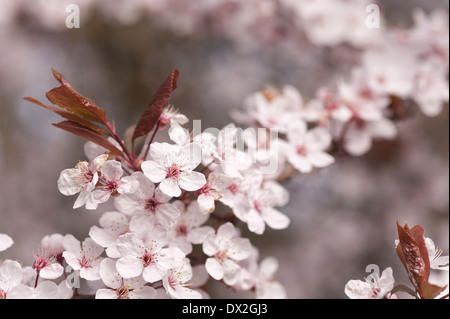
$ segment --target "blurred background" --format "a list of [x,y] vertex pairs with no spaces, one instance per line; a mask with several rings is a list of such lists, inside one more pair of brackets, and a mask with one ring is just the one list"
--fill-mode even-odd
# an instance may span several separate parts
[[[100,206],[98,210],[71,209],[76,197],[66,197],[58,192],[56,182],[61,171],[84,159],[83,140],[49,125],[60,120],[56,115],[23,100],[27,95],[46,103],[45,92],[59,85],[51,75],[50,68],[57,70],[81,93],[103,107],[122,133],[137,120],[162,80],[176,67],[181,72],[177,88],[170,102],[191,119],[202,119],[202,127],[222,127],[231,122],[230,111],[242,107],[245,96],[268,86],[294,85],[306,97],[312,97],[318,88],[325,85],[332,87],[338,78],[347,74],[357,57],[358,48],[347,44],[317,47],[289,21],[289,12],[274,12],[272,4],[279,0],[251,1],[213,0],[184,1],[170,0],[147,1],[41,0],[0,0],[0,232],[11,236],[16,244],[0,254],[0,259],[18,259],[25,265],[32,265],[32,253],[45,235],[55,233],[72,234],[81,239],[87,237],[90,226],[97,224],[102,213],[114,209],[111,202]],[[371,151],[362,157],[345,158],[315,174],[296,176],[283,184],[291,193],[291,201],[281,209],[293,221],[285,231],[267,230],[262,237],[243,231],[260,251],[260,257],[275,256],[281,262],[276,278],[285,286],[289,298],[346,298],[343,288],[349,279],[364,279],[366,264],[378,264],[381,270],[392,266],[397,283],[410,284],[395,252],[394,241],[397,237],[396,222],[424,226],[426,233],[447,255],[449,250],[449,116],[447,107],[438,117],[428,118],[417,112],[399,124],[399,136],[393,141],[375,143]],[[380,1],[383,16],[391,27],[408,27],[411,23],[411,11],[418,6],[425,11],[448,10],[448,1],[387,1]],[[74,3],[80,7],[80,28],[66,28],[67,5]],[[220,286],[214,286],[212,296],[222,298],[248,297]]]

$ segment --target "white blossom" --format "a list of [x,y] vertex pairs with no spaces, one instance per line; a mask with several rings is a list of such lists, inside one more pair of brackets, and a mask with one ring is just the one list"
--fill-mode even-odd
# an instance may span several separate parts
[[239,262],[247,258],[251,252],[251,246],[250,241],[246,238],[238,237],[237,230],[231,223],[227,222],[218,228],[216,234],[210,234],[205,240],[203,244],[203,252],[209,257],[206,261],[205,266],[207,271],[215,280],[219,280],[223,279],[227,285],[235,285],[239,277],[240,269]]
[[140,165],[145,176],[155,183],[160,183],[159,187],[164,194],[173,197],[177,197],[181,195],[181,189],[188,191],[195,191],[201,188],[207,182],[204,176],[201,172],[192,171],[201,163],[201,152],[198,145],[193,143],[181,147],[177,145],[172,145],[165,143],[153,143],[150,148],[150,152],[152,160],[145,161]]

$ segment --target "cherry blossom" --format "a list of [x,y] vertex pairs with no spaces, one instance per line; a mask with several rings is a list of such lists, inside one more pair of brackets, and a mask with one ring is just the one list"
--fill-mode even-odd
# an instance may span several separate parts
[[219,280],[223,279],[227,285],[235,285],[239,277],[240,267],[239,262],[247,258],[251,252],[251,246],[250,241],[246,238],[238,237],[236,228],[230,223],[228,222],[219,227],[216,234],[210,234],[205,240],[203,244],[203,251],[209,257],[206,261],[205,266],[207,271],[215,280]]
[[[202,132],[191,131],[183,127],[190,120],[170,103],[171,92],[177,88],[178,70],[173,70],[159,88],[136,125],[131,125],[122,136],[116,129],[115,122],[106,118],[106,111],[74,90],[61,74],[52,69],[54,77],[62,86],[46,93],[47,98],[62,109],[50,107],[31,98],[25,99],[63,116],[65,121],[53,125],[90,140],[84,146],[86,160],[60,173],[57,183],[59,191],[66,196],[78,195],[73,207],[94,210],[113,197],[116,211],[105,211],[82,243],[72,235],[53,234],[45,236],[31,266],[8,260],[0,262],[0,298],[52,299],[82,297],[103,299],[210,298],[208,293],[199,288],[209,284],[212,279],[223,283],[233,291],[252,292],[256,298],[287,298],[287,292],[275,276],[280,266],[274,256],[259,260],[260,252],[241,232],[245,226],[253,235],[262,235],[268,227],[274,230],[285,230],[292,221],[280,208],[288,203],[290,195],[282,183],[299,172],[301,176],[330,166],[342,155],[361,156],[370,150],[375,139],[394,139],[397,135],[398,108],[417,107],[426,116],[438,116],[448,102],[448,14],[441,12],[426,14],[420,10],[413,12],[414,25],[409,29],[393,28],[387,24],[373,30],[367,26],[365,10],[370,1],[342,0],[298,1],[294,0],[202,1],[197,6],[178,0],[145,2],[139,0],[109,8],[89,0],[84,9],[95,9],[105,18],[129,23],[144,15],[184,36],[207,28],[242,47],[258,49],[264,44],[281,48],[274,57],[281,59],[294,57],[301,51],[306,57],[301,61],[319,64],[321,68],[349,70],[346,77],[335,73],[325,79],[330,83],[313,83],[313,98],[305,95],[307,88],[284,84],[247,94],[241,110],[230,112],[235,121],[250,127],[241,128],[232,123],[223,127]],[[424,238],[422,226],[411,228],[398,226],[400,240],[396,250],[414,287],[394,286],[393,269],[389,268],[364,280],[349,280],[345,286],[345,294],[352,299],[376,299],[399,298],[393,291],[403,290],[418,298],[448,298],[448,276],[429,283],[430,272],[448,274],[448,259],[430,238]],[[17,5],[6,5],[6,11],[17,18],[31,16],[28,8]],[[0,233],[0,252],[8,249],[14,242],[9,236]],[[83,284],[81,288],[69,285],[70,268]],[[6,15],[0,17],[8,26],[21,21]],[[267,171],[264,167],[275,162],[275,170]],[[163,133],[168,133],[171,144],[164,142]]]
[[0,299],[9,299],[9,292],[12,291],[16,287],[20,285],[23,277],[21,265],[18,262],[10,260],[6,260],[0,263]]
[[95,225],[90,228],[89,232],[89,236],[99,245],[105,249],[107,255],[112,258],[118,258],[121,256],[117,251],[116,244],[116,240],[122,235],[129,231],[129,223],[128,219],[126,215],[121,213],[112,211],[103,213],[99,220],[100,227]]
[[62,260],[62,254],[65,249],[63,245],[63,241],[64,237],[62,234],[56,233],[55,234],[47,235],[42,238],[41,242],[41,246],[49,255],[53,255],[60,263]]
[[85,239],[82,243],[72,235],[69,234],[64,237],[63,243],[65,250],[62,255],[69,266],[74,270],[78,272],[80,277],[89,280],[100,280],[99,270],[99,266],[102,259],[101,255],[105,249],[96,243],[89,237]]
[[300,121],[290,125],[287,134],[289,143],[286,147],[287,160],[291,164],[298,170],[303,173],[307,173],[311,172],[313,168],[322,168],[334,163],[334,158],[326,152],[327,148],[331,145],[331,137],[328,131],[322,127],[318,127],[308,130],[306,123]]
[[262,185],[257,185],[249,189],[246,198],[243,198],[239,205],[235,205],[233,211],[237,217],[248,224],[248,229],[257,234],[264,234],[266,224],[273,229],[285,229],[290,224],[290,219],[279,211],[273,207],[285,205],[289,199],[289,193],[280,184],[274,181],[264,181]]
[[273,257],[266,257],[260,264],[256,283],[255,288],[256,297],[260,299],[286,299],[287,294],[283,286],[278,281],[274,279],[274,276],[279,267],[278,260]]
[[209,219],[208,215],[203,214],[197,202],[192,202],[186,209],[184,204],[180,201],[176,201],[173,205],[176,205],[181,213],[175,225],[174,225],[168,229],[169,245],[181,249],[186,254],[190,254],[193,248],[191,244],[202,244],[207,236],[211,233],[214,233],[214,229],[210,226],[201,226]]
[[271,87],[261,92],[257,92],[250,95],[244,101],[245,112],[243,115],[241,112],[235,111],[232,115],[237,121],[246,123],[247,124],[255,124],[259,127],[263,127],[277,130],[284,133],[287,124],[296,119],[300,119],[301,114],[300,112],[303,106],[303,100],[301,95],[295,87],[288,85],[281,90]]
[[116,263],[114,259],[106,258],[100,263],[100,276],[104,284],[108,287],[107,289],[103,288],[97,290],[95,298],[98,299],[152,299],[155,297],[156,293],[155,289],[146,285],[146,282],[141,277],[129,278],[122,278],[116,268]]
[[186,257],[183,261],[182,265],[167,271],[162,280],[164,288],[171,297],[177,299],[201,299],[202,295],[197,291],[189,288],[190,284],[189,283],[193,276],[192,268],[189,261]]
[[163,111],[159,118],[159,123],[160,121],[159,128],[161,129],[165,127],[168,124],[174,125],[175,124],[180,124],[182,125],[187,123],[188,122],[188,118],[184,115],[179,113],[172,104],[171,106],[166,107]]
[[160,183],[159,187],[164,194],[173,197],[177,197],[181,195],[181,189],[188,191],[195,191],[201,188],[206,182],[204,175],[193,170],[200,164],[201,160],[200,156],[201,152],[197,144],[189,144],[182,147],[175,145],[170,145],[166,143],[153,143],[150,152],[152,160],[146,161],[140,165],[145,176],[155,183]]
[[102,154],[93,159],[90,163],[85,161],[79,162],[73,169],[66,169],[62,171],[58,180],[58,188],[61,193],[67,196],[76,195],[74,194],[80,193],[74,205],[74,209],[80,207],[86,204],[87,207],[95,209],[97,205],[92,197],[91,193],[94,189],[99,179],[98,173],[102,165],[106,162],[108,155],[106,154]]
[[114,160],[110,160],[105,162],[102,166],[100,170],[101,175],[100,182],[102,184],[92,191],[92,195],[93,201],[91,205],[86,205],[86,209],[96,209],[98,204],[106,202],[111,196],[117,196],[120,194],[127,194],[134,193],[137,189],[138,185],[137,178],[135,174],[128,176],[123,177],[123,171],[121,163]]
[[59,295],[59,288],[57,284],[53,282],[49,281],[43,281],[36,286],[36,288],[31,287],[21,284],[12,289],[8,295],[8,299],[58,299]]
[[161,280],[163,276],[168,269],[174,268],[181,264],[185,255],[180,249],[175,247],[169,248],[165,248],[161,240],[156,239],[146,236],[140,236],[135,233],[129,233],[119,237],[117,241],[117,249],[122,256],[117,260],[116,267],[120,275],[124,278],[130,278],[142,275],[145,281],[152,283],[156,281]]
[[435,246],[435,244],[433,240],[429,238],[425,237],[425,243],[427,248],[430,261],[430,268],[432,269],[443,270],[449,271],[449,256],[442,256],[443,250]]
[[367,279],[365,281],[357,280],[351,280],[346,284],[345,288],[345,292],[348,297],[352,299],[399,299],[396,295],[390,293],[394,287],[395,280],[394,280],[392,268],[388,267],[382,272],[381,276],[373,274],[371,280]]
[[36,270],[37,274],[41,277],[47,279],[55,279],[59,277],[63,274],[64,270],[62,266],[57,260],[54,254],[52,254],[45,250],[43,250],[40,252],[34,253],[34,262],[32,268]]
[[135,175],[139,184],[139,190],[132,194],[121,195],[115,199],[115,207],[120,211],[129,216],[133,216],[133,220],[131,222],[132,228],[135,223],[141,223],[143,219],[149,219],[152,224],[160,224],[166,227],[173,225],[176,221],[180,213],[176,206],[175,206],[168,202],[173,198],[163,193],[160,187],[156,188],[154,183],[143,174],[138,172]]
[[198,206],[203,213],[206,214],[212,213],[215,209],[215,201],[219,201],[222,196],[221,193],[217,190],[217,186],[213,175],[209,175],[208,179],[205,185],[201,189],[196,192],[197,197]]

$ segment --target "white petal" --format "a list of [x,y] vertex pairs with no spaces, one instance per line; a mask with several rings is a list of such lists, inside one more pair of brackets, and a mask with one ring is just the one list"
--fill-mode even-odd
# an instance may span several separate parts
[[197,200],[199,208],[201,209],[202,214],[208,214],[213,212],[215,208],[215,200],[213,196],[208,194],[203,194],[199,195]]
[[81,257],[81,242],[72,235],[70,234],[65,235],[65,236],[63,240],[63,246],[65,250],[74,254],[78,257]]
[[104,180],[111,181],[115,181],[120,180],[120,179],[123,175],[123,170],[120,162],[119,162],[115,160],[110,160],[105,162],[101,168],[101,176]]
[[64,268],[58,263],[53,263],[47,266],[42,269],[41,269],[39,273],[42,278],[49,279],[54,279],[58,278],[63,274],[64,270]]
[[315,127],[315,128],[309,131],[306,138],[307,139],[306,143],[307,147],[308,150],[317,151],[321,151],[325,150],[331,145],[332,137],[328,129],[327,129],[323,127]]
[[237,232],[236,228],[234,226],[231,222],[227,222],[219,227],[217,231],[217,238],[223,239],[225,240],[229,240],[234,237],[236,236]]
[[14,242],[12,239],[12,238],[5,234],[1,234],[0,232],[0,252],[5,250],[12,246]]
[[107,289],[98,289],[95,296],[95,299],[118,299],[117,293],[115,290]]
[[151,287],[147,286],[142,286],[130,292],[129,297],[129,299],[151,299],[155,298],[157,293],[155,289]]
[[223,278],[224,274],[224,270],[221,264],[214,258],[208,258],[205,263],[206,271],[207,269],[208,274],[216,280],[220,280]]
[[71,252],[68,251],[64,251],[62,255],[64,258],[67,264],[71,266],[74,270],[78,270],[81,269],[80,260],[81,258],[75,254]]
[[160,183],[159,187],[163,193],[171,197],[179,197],[181,194],[181,190],[179,186],[178,187],[178,183],[177,179],[173,178],[166,178]]
[[104,249],[103,247],[99,245],[92,239],[88,237],[83,241],[82,245],[82,249],[84,253],[84,256],[88,259],[94,260],[95,259],[103,253]]
[[136,177],[134,176],[126,176],[121,178],[118,189],[117,188],[118,193],[123,194],[128,194],[136,192],[139,187],[139,183]]
[[345,286],[344,293],[351,299],[370,299],[372,287],[369,283],[361,281],[362,280],[350,280]]
[[294,167],[295,168],[302,173],[308,173],[312,171],[312,165],[306,157],[291,153],[288,157],[288,160]]
[[231,259],[239,261],[243,260],[249,257],[252,251],[252,247],[249,239],[248,238],[244,238],[238,237],[231,240],[232,245],[229,247],[228,251],[228,255]]
[[116,264],[116,268],[120,275],[124,278],[129,278],[136,277],[142,274],[144,268],[143,264],[141,260],[135,257],[131,256],[126,256],[117,260]]
[[319,152],[314,152],[308,153],[308,159],[313,166],[315,167],[322,168],[330,165],[335,162],[334,161],[334,157],[327,153],[318,151]]
[[354,156],[358,156],[362,155],[367,152],[368,152],[372,144],[372,138],[366,131],[360,130],[349,130],[346,136],[344,147],[347,152]]
[[119,237],[116,242],[116,247],[121,256],[132,256],[136,258],[140,257],[141,255],[141,248],[139,247],[144,247],[145,245],[142,240],[132,233],[128,233]]
[[283,229],[287,228],[290,223],[290,219],[288,217],[277,210],[269,207],[267,207],[263,209],[261,213],[264,220],[267,224],[270,227],[274,229]]
[[100,267],[100,271],[99,269],[100,276],[104,284],[108,287],[113,289],[117,289],[121,287],[122,283],[122,279],[118,272],[116,268],[116,262],[110,258],[106,258],[101,262]]
[[203,252],[208,256],[212,256],[217,252],[218,248],[215,242],[215,237],[213,234],[209,234],[211,235],[208,235],[203,243]]
[[73,195],[81,191],[83,184],[80,183],[80,180],[82,177],[79,169],[66,169],[61,172],[57,182],[58,188],[59,191],[64,195],[68,196]]
[[58,298],[59,290],[58,286],[53,282],[49,281],[44,281],[39,284],[34,290],[34,298],[37,299],[56,299]]
[[144,280],[150,283],[152,283],[158,281],[162,279],[163,274],[165,271],[160,268],[155,264],[154,264],[147,266],[143,271],[143,276]]
[[224,275],[223,279],[226,284],[231,286],[236,284],[239,279],[241,268],[237,263],[232,260],[228,259],[226,259],[223,263]]
[[278,269],[279,265],[278,261],[276,258],[272,257],[267,257],[261,262],[260,266],[260,270],[259,271],[261,276],[266,279],[271,280]]
[[99,225],[102,227],[110,230],[116,234],[121,234],[125,232],[127,230],[128,226],[128,218],[124,214],[117,212],[107,212],[103,213],[99,220]]
[[157,183],[162,182],[165,178],[167,174],[165,167],[153,161],[145,161],[141,164],[141,168],[145,176],[151,180],[152,182]]
[[21,284],[14,287],[14,288],[7,292],[6,297],[8,299],[32,299],[33,297],[33,288],[27,286],[23,284]]
[[157,215],[156,217],[159,223],[164,226],[167,227],[174,225],[180,215],[180,212],[176,206],[171,204],[162,204],[157,210]]
[[0,264],[0,278],[5,279],[6,283],[0,281],[0,284],[2,284],[2,289],[10,289],[18,285],[19,285],[22,280],[23,276],[22,268],[20,264],[18,262],[10,260],[6,260]]
[[247,220],[248,228],[250,231],[255,233],[259,235],[263,234],[265,229],[265,224],[263,219],[260,214],[254,209],[250,209],[247,216]]
[[205,226],[196,228],[190,230],[187,236],[190,241],[194,244],[200,244],[204,242],[206,237],[210,235],[210,234],[214,234],[214,229],[210,226]]
[[99,272],[99,267],[98,265],[96,266],[86,267],[82,267],[80,270],[80,277],[89,281],[95,281],[101,279]]
[[183,189],[189,191],[194,191],[198,190],[203,187],[206,183],[206,179],[204,175],[202,173],[193,171],[190,171],[186,172],[181,172],[179,178],[179,186]]
[[107,229],[103,229],[98,227],[94,225],[90,228],[89,235],[97,244],[105,248],[110,246],[114,244],[117,237],[111,230]]

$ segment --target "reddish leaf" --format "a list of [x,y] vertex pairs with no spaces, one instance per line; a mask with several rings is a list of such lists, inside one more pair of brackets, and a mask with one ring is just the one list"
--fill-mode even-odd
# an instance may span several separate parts
[[81,137],[103,147],[109,151],[110,151],[112,155],[116,155],[124,157],[124,153],[106,139],[102,136],[86,127],[83,126],[75,122],[70,121],[65,121],[58,123],[53,123],[52,125],[59,128]]
[[[429,263],[428,254],[426,260],[422,255],[421,250],[410,230],[407,224],[403,227],[397,223],[397,226],[400,242],[397,247],[397,253],[407,271],[410,280],[418,292],[422,284],[428,281],[429,273]],[[417,236],[420,232],[420,229],[416,228],[415,233]]]
[[179,72],[176,68],[170,74],[161,85],[156,92],[153,97],[148,106],[142,115],[137,124],[133,134],[132,141],[139,137],[147,135],[155,126],[159,118],[162,113],[164,108],[169,102],[171,95],[172,91],[176,89]]
[[29,97],[25,97],[24,99],[30,102],[34,103],[43,107],[57,114],[66,119],[79,124],[82,126],[86,127],[93,131],[102,135],[109,135],[108,131],[82,118],[73,113],[71,113],[62,109],[54,107],[44,104],[37,100],[33,98]]
[[91,100],[78,93],[66,80],[61,74],[52,69],[52,72],[56,80],[63,84],[59,87],[53,89],[46,93],[46,97],[53,103],[69,111],[86,120],[97,122],[105,123],[107,122],[106,111],[99,107]]
[[446,287],[446,286],[442,287],[435,285],[429,283],[429,282],[425,282],[421,285],[420,294],[424,299],[433,299],[439,295]]
[[400,259],[407,271],[410,280],[421,297],[425,299],[431,299],[436,297],[439,293],[443,291],[445,287],[441,287],[428,283],[430,272],[430,262],[428,252],[425,241],[423,226],[417,225],[410,229],[407,224],[403,227],[397,223],[397,227],[399,236],[399,243],[396,250]]

